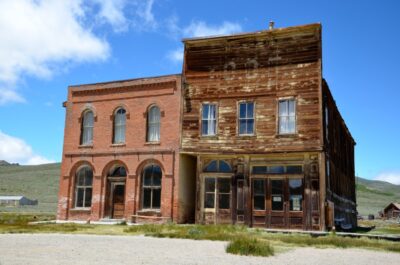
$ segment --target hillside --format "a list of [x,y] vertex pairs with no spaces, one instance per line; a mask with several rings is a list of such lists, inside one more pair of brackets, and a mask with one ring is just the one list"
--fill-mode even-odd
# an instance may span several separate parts
[[[0,207],[0,211],[34,211],[51,213],[55,214],[57,205],[57,199],[60,171],[60,163],[35,166],[22,166],[14,165],[0,166],[0,195],[23,195],[31,199],[39,199],[39,206],[35,207],[12,208],[8,207]],[[361,178],[357,178],[357,196],[358,210],[361,215],[376,214],[392,201],[400,202],[400,185],[395,185],[381,181],[374,181]]]
[[14,165],[0,166],[0,195],[23,195],[31,199],[39,199],[39,206],[27,206],[19,208],[16,208],[0,206],[0,211],[18,211],[56,213],[58,188],[60,172],[60,163],[53,164],[49,164],[34,166],[22,166]]
[[361,215],[373,214],[375,215],[391,202],[400,202],[400,185],[394,185],[388,182],[380,181],[369,180],[361,178],[357,178],[357,198],[358,210]]

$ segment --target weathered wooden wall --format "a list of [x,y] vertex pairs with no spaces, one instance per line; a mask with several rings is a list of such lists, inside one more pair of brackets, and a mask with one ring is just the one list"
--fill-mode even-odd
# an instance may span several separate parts
[[[265,31],[249,34],[234,35],[229,37],[185,40],[184,85],[184,107],[182,119],[182,152],[193,153],[203,152],[250,153],[284,151],[312,151],[321,150],[323,144],[321,126],[322,122],[320,93],[321,79],[321,29],[319,24]],[[277,130],[277,108],[279,98],[292,97],[296,98],[297,120],[297,133],[289,136],[279,136]],[[237,105],[239,100],[251,100],[255,102],[255,136],[239,136],[237,132]],[[218,106],[218,116],[217,133],[216,137],[200,137],[201,106],[202,102],[215,102]]]
[[327,84],[323,79],[324,115],[324,136],[326,155],[327,170],[326,174],[327,176],[327,199],[335,203],[335,218],[345,218],[347,222],[351,222],[354,226],[357,222],[355,213],[356,209],[355,178],[354,149],[355,143],[338,109]]

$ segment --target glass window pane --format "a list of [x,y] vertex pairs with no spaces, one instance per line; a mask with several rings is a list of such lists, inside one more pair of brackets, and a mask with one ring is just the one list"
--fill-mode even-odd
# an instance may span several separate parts
[[249,102],[248,104],[247,102],[247,118],[253,118],[254,116],[254,104],[253,102]]
[[202,113],[202,118],[204,119],[208,119],[209,111],[209,105],[207,104],[203,104]]
[[272,195],[272,210],[277,211],[282,211],[283,209],[283,196],[279,195]]
[[265,195],[265,180],[261,179],[254,179],[253,182],[253,193],[256,195]]
[[239,108],[239,117],[241,118],[245,118],[246,116],[246,103],[240,103],[239,106],[240,110]]
[[219,163],[219,172],[232,172],[232,170],[229,164],[222,160],[220,160]]
[[203,207],[208,208],[214,208],[214,203],[215,199],[214,199],[215,194],[213,193],[206,193],[205,196],[205,203],[204,201],[205,206]]
[[254,120],[252,119],[248,120],[247,121],[247,130],[246,134],[253,134],[254,132]]
[[83,186],[84,184],[84,180],[85,176],[83,172],[85,171],[82,169],[78,172],[77,181],[76,185],[79,186]]
[[302,211],[303,189],[302,179],[290,179],[289,182],[289,190],[290,198],[289,196],[290,202],[290,210],[293,211]]
[[252,170],[252,173],[255,174],[267,174],[267,167],[265,166],[254,166]]
[[152,204],[153,202],[152,208],[159,209],[161,204],[161,189],[153,189],[153,200]]
[[253,206],[255,210],[265,210],[265,196],[261,195],[255,195],[253,201]]
[[76,207],[83,207],[84,195],[84,189],[82,188],[77,188],[76,195]]
[[287,131],[289,133],[295,133],[296,129],[295,117],[293,116],[292,116],[288,118]]
[[287,133],[288,124],[288,120],[287,117],[280,117],[279,120],[279,133]]
[[281,116],[288,115],[287,110],[287,101],[279,101],[279,116]]
[[205,191],[208,192],[215,192],[215,178],[206,178],[205,181]]
[[151,189],[149,188],[144,188],[143,191],[143,208],[151,208]]
[[230,209],[230,194],[219,194],[219,209]]
[[289,114],[290,116],[294,116],[295,114],[295,100],[289,100],[288,103]]
[[156,175],[157,174],[153,175],[153,185],[156,186],[161,186],[161,173],[159,176],[158,174]]
[[239,120],[239,134],[246,134],[246,120]]
[[91,175],[86,175],[85,180],[85,186],[92,186],[92,179],[93,179]]
[[218,170],[217,166],[217,162],[218,161],[214,160],[208,164],[204,170],[204,172],[217,172]]
[[216,117],[216,105],[214,104],[210,104],[209,107],[209,118],[210,120],[214,120]]
[[202,135],[208,135],[208,129],[209,131],[208,124],[208,120],[202,120]]
[[302,166],[287,166],[286,169],[286,173],[291,174],[302,174],[303,172]]
[[85,207],[89,207],[91,206],[92,196],[92,188],[86,188],[85,193]]
[[218,181],[218,189],[220,193],[230,193],[231,185],[230,186],[231,182],[231,179],[229,178],[219,178]]
[[144,181],[144,186],[151,186],[152,184],[152,179],[151,174],[146,174],[144,175],[144,179],[143,183]]
[[273,174],[283,174],[284,172],[284,167],[282,166],[272,166],[268,167],[268,173]]

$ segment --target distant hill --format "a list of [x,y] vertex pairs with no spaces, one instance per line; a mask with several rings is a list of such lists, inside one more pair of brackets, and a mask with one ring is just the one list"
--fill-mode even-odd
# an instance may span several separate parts
[[361,178],[356,179],[357,194],[357,198],[358,210],[361,215],[365,215],[372,214],[377,215],[379,211],[380,211],[391,202],[400,202],[400,185],[395,185],[387,182],[381,181],[369,180]]
[[[0,195],[23,195],[31,199],[39,199],[39,207],[26,207],[20,208],[0,207],[0,211],[35,211],[52,213],[56,213],[60,171],[60,163],[33,166],[0,166]],[[369,180],[361,178],[356,178],[358,212],[362,215],[376,214],[391,202],[395,201],[400,202],[400,185],[394,185],[387,182]]]
[[3,211],[43,212],[56,214],[57,204],[57,197],[59,185],[60,169],[60,163],[56,163],[52,164],[49,164],[33,166],[0,166],[0,195],[23,195],[31,199],[38,199],[39,203],[39,206],[26,206],[19,208],[0,206],[0,212]]
[[16,163],[10,163],[4,160],[0,160],[0,166],[7,166],[14,165],[18,166],[20,164]]

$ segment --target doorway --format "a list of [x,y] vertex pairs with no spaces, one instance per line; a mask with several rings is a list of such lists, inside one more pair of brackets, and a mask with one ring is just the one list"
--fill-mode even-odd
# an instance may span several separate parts
[[112,187],[112,207],[111,211],[112,219],[121,219],[124,217],[125,199],[125,183],[111,183]]
[[106,195],[105,214],[105,218],[119,219],[123,219],[125,215],[125,190],[126,176],[127,176],[125,168],[121,166],[118,166],[113,168],[107,178]]

